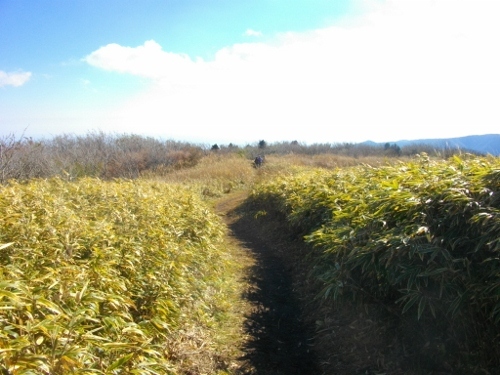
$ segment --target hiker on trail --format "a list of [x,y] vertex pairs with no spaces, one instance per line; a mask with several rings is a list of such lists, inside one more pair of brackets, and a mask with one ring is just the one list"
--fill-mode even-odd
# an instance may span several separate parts
[[258,168],[259,167],[263,164],[264,160],[262,156],[259,155],[255,158],[254,163],[254,167]]

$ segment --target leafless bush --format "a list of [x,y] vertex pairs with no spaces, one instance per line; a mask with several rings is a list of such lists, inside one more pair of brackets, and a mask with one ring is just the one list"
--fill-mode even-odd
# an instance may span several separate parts
[[0,177],[2,183],[6,181],[10,176],[13,165],[13,159],[17,149],[19,148],[19,142],[11,135],[0,140]]
[[[374,143],[335,143],[337,144],[326,143],[304,144],[296,141],[284,142],[266,143],[264,148],[260,147],[260,142],[252,145],[249,144],[239,151],[244,150],[248,158],[254,158],[257,154],[274,155],[284,155],[288,154],[309,155],[331,154],[354,158],[377,157],[389,157],[412,156],[424,152],[431,156],[448,157],[461,152],[459,149],[440,149],[430,145],[422,144],[413,145],[410,147],[400,147],[395,144],[387,144],[383,145]],[[229,147],[221,146],[221,150],[229,150]]]
[[17,139],[13,134],[0,139],[0,183],[4,183],[10,179],[15,179],[22,180],[30,178],[44,177],[47,171],[47,164],[45,158],[39,156],[43,154],[44,146],[42,143],[33,141],[32,139],[24,138]]
[[162,141],[149,137],[144,137],[136,135],[110,135],[100,132],[95,132],[84,136],[66,135],[57,136],[51,139],[36,142],[30,139],[17,139],[12,135],[0,140],[0,183],[4,183],[9,179],[19,179],[44,178],[58,175],[70,179],[86,176],[105,178],[136,178],[146,171],[154,170],[160,166],[164,169],[177,169],[196,165],[205,152],[201,148],[187,143],[172,141]]

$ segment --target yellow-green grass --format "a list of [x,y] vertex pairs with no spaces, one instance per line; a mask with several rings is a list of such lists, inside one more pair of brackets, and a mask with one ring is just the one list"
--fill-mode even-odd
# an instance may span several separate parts
[[224,239],[225,229],[219,218],[195,192],[176,186],[147,180],[106,182],[90,178],[70,183],[59,179],[35,180],[25,184],[12,182],[0,188],[0,370],[10,374],[157,374],[214,373],[225,366],[220,354],[228,352],[226,335],[232,335],[227,329],[227,320],[238,288],[231,276],[236,266],[227,251]]
[[491,157],[457,156],[445,161],[431,160],[424,154],[413,160],[380,167],[365,165],[328,171],[324,169],[302,169],[257,186],[253,193],[253,199],[268,208],[277,209],[284,214],[289,222],[316,250],[311,254],[312,272],[322,285],[321,296],[340,302],[381,303],[397,315],[412,316],[436,335],[447,335],[447,344],[465,351],[474,347],[475,362],[481,355],[485,361],[494,360],[487,348],[499,348],[498,334],[500,330],[500,186],[500,159]]
[[354,157],[327,153],[310,155],[302,154],[292,154],[278,155],[270,155],[265,157],[268,164],[281,169],[285,169],[289,166],[315,168],[323,168],[327,169],[351,167],[363,164],[375,166],[390,164],[402,160],[408,159],[408,157],[403,157],[397,158],[393,157],[373,156],[366,156]]
[[144,174],[143,178],[155,179],[185,186],[199,193],[204,197],[209,198],[216,198],[238,189],[247,188],[253,183],[255,175],[255,171],[250,160],[243,156],[236,154],[221,154],[213,153],[201,159],[197,165],[193,167],[174,170],[160,168]]
[[243,154],[233,153],[220,153],[214,152],[202,158],[195,166],[175,170],[159,167],[154,170],[143,173],[142,178],[155,179],[183,185],[195,190],[207,198],[218,198],[233,191],[243,189],[250,189],[255,182],[270,180],[282,174],[294,173],[298,170],[316,168],[333,169],[354,166],[362,164],[377,166],[398,162],[398,159],[381,157],[363,157],[357,158],[331,154],[308,155],[298,154],[276,155],[266,155],[266,161],[262,167],[257,169],[253,167],[252,161]]

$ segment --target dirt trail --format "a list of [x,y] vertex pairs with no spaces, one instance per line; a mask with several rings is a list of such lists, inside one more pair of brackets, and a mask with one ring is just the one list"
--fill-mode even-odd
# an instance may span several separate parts
[[313,329],[305,325],[302,319],[302,307],[294,286],[299,281],[294,278],[287,256],[287,243],[268,232],[271,228],[258,225],[259,221],[248,215],[248,210],[240,207],[248,194],[241,192],[224,198],[218,202],[216,209],[223,216],[233,239],[243,246],[255,261],[249,272],[250,287],[244,297],[251,306],[246,317],[245,329],[248,339],[243,350],[244,354],[243,365],[239,374],[285,374],[289,375],[294,374],[309,375],[321,373],[311,345]]
[[313,375],[413,375],[417,374],[448,375],[454,373],[442,363],[429,361],[430,356],[418,350],[424,343],[419,346],[413,343],[420,337],[414,326],[401,317],[388,313],[385,307],[374,303],[367,303],[359,306],[347,303],[335,308],[329,301],[320,301],[316,298],[319,285],[307,275],[312,270],[306,255],[311,253],[311,248],[301,240],[301,236],[292,233],[284,218],[278,213],[260,211],[263,207],[255,207],[245,200],[248,195],[245,191],[226,196],[217,202],[216,210],[224,219],[230,231],[229,235],[242,251],[242,258],[249,256],[253,263],[248,272],[249,288],[244,296],[248,307],[245,326],[246,343],[242,350],[244,354],[237,375],[283,375],[288,374]]
[[[230,231],[229,236],[241,250],[242,262],[247,262],[251,257],[247,280],[250,286],[244,296],[248,307],[245,326],[246,344],[242,349],[244,356],[240,360],[238,375],[283,375],[288,374],[313,375],[411,375],[416,373],[402,367],[405,358],[391,316],[384,310],[371,305],[358,307],[347,305],[343,308],[334,310],[332,305],[316,299],[318,287],[307,275],[311,270],[306,256],[311,250],[301,239],[300,235],[292,234],[285,220],[276,213],[259,211],[261,207],[254,207],[244,200],[249,196],[246,192],[237,192],[220,199],[216,207],[217,212],[223,217]],[[423,374],[449,374],[438,372],[423,372]]]

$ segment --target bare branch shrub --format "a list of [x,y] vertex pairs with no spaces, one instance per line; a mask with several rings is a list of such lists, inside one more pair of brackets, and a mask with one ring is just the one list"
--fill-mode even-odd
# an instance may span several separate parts
[[109,135],[102,132],[94,132],[83,136],[67,135],[62,135],[46,140],[34,141],[30,139],[16,139],[13,135],[0,139],[0,183],[4,183],[10,179],[16,179],[45,178],[58,175],[68,179],[73,179],[88,176],[107,179],[114,178],[136,178],[146,171],[157,169],[161,166],[164,170],[172,170],[195,166],[205,153],[202,148],[186,143],[169,140],[163,141],[152,138],[135,135]]
[[25,180],[32,178],[45,177],[48,170],[47,160],[42,156],[44,152],[44,145],[40,142],[36,142],[31,139],[22,138],[18,139],[13,135],[9,135],[0,139],[0,183],[4,183],[11,179]]
[[[376,157],[390,157],[413,156],[424,152],[431,156],[448,157],[463,153],[463,150],[456,148],[439,149],[434,146],[423,144],[418,144],[402,147],[401,148],[395,144],[389,146],[372,143],[360,143],[356,144],[352,143],[316,143],[308,145],[300,143],[296,141],[290,142],[278,142],[266,144],[265,150],[259,147],[260,142],[252,145],[248,144],[243,148],[248,158],[252,159],[257,155],[263,153],[267,155],[284,155],[288,154],[309,155],[332,154],[340,156],[355,158]],[[221,146],[222,151],[230,147]]]

